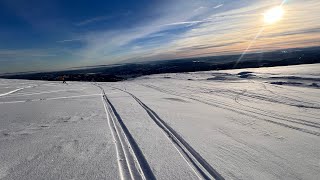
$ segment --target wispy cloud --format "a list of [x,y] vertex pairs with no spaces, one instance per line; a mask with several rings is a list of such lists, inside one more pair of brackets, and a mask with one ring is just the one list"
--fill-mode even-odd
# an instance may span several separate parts
[[165,26],[170,26],[183,25],[196,24],[205,22],[209,22],[211,20],[199,20],[197,21],[189,21],[175,22],[162,25]]
[[23,57],[21,58],[38,57],[53,57],[58,55],[51,52],[46,51],[48,50],[34,49],[0,49],[0,58],[5,58],[12,57],[16,58]]
[[[248,46],[247,42],[250,42],[263,24],[261,20],[263,12],[272,5],[277,4],[274,2],[257,1],[241,7],[231,8],[224,4],[213,6],[216,9],[224,6],[225,10],[217,13],[214,11],[206,11],[201,6],[194,11],[190,11],[193,7],[189,7],[189,11],[185,8],[183,11],[194,12],[186,15],[180,11],[176,11],[165,14],[162,18],[155,20],[151,23],[144,24],[140,27],[128,30],[108,31],[97,33],[93,31],[87,40],[88,44],[81,51],[85,57],[89,57],[98,61],[112,62],[111,59],[117,62],[121,61],[146,60],[169,58],[190,57],[195,56],[214,55],[240,53]],[[256,50],[256,46],[269,51],[271,47],[263,44],[262,40],[253,45],[252,50]],[[154,34],[161,34],[160,39],[156,40]],[[284,41],[282,47],[289,47]],[[160,33],[165,30],[172,33]],[[181,30],[181,27],[188,27],[188,29]],[[149,37],[151,41],[146,41]],[[164,43],[161,39],[165,39]],[[142,39],[143,43],[139,43]],[[281,30],[280,35],[283,33]]]
[[200,6],[200,7],[194,10],[194,12],[197,12],[202,10],[206,8],[202,6]]
[[[48,60],[47,63],[56,64],[62,58],[60,66],[64,67],[68,64],[74,66],[91,65],[150,60],[172,59],[199,56],[231,54],[241,53],[245,50],[264,24],[262,14],[270,7],[281,4],[283,0],[240,0],[236,1],[230,0],[208,1],[176,0],[156,6],[149,7],[148,11],[134,13],[128,18],[124,18],[125,15],[115,14],[94,17],[75,23],[69,22],[72,26],[67,33],[57,36],[62,39],[52,44],[61,51],[41,49],[0,50],[0,62],[9,59],[19,59],[18,63],[25,59]],[[283,20],[276,24],[267,26],[248,51],[265,51],[275,49],[306,46],[319,44],[320,37],[318,12],[320,5],[319,0],[308,0],[308,4],[301,1],[288,1],[284,4],[285,14]],[[68,63],[62,60],[68,58]],[[114,26],[111,25],[114,20]]]
[[68,39],[57,41],[57,43],[65,43],[69,42],[82,41],[83,39],[78,38],[76,39]]
[[84,20],[75,24],[77,26],[83,26],[93,23],[104,21],[108,20],[113,18],[115,16],[99,16],[97,17],[96,17]]
[[224,4],[219,4],[219,5],[212,7],[215,9],[222,7]]

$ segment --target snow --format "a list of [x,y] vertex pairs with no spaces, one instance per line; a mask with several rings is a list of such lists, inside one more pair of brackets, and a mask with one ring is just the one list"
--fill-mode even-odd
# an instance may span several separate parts
[[308,179],[317,179],[320,175],[320,87],[320,64],[307,65],[186,73],[161,74],[146,76],[122,82],[112,83],[70,82],[66,84],[55,82],[0,79],[0,179],[143,179]]
[[23,89],[25,88],[19,88],[2,94],[0,94],[0,98],[2,96],[4,96],[14,93]]

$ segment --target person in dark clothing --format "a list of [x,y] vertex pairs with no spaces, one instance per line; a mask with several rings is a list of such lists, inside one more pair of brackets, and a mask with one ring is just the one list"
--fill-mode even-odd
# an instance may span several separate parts
[[63,84],[67,84],[66,83],[64,75],[62,78]]

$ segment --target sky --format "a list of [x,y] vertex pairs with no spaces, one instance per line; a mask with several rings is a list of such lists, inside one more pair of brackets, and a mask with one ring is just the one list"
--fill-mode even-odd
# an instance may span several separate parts
[[[281,49],[301,47],[320,46],[320,0],[314,0],[179,0],[75,0],[0,0],[0,73],[60,70],[75,67],[134,62],[151,61],[192,57],[213,56],[254,52],[262,52]],[[271,24],[266,24],[264,20],[264,14],[268,9],[281,5],[284,11],[284,15],[278,22]]]

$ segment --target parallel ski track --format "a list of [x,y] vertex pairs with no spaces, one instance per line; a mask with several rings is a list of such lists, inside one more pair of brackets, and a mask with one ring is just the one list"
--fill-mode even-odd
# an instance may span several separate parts
[[[229,91],[232,92],[228,95],[230,96],[223,96],[226,95],[226,94],[222,92],[218,93],[213,93],[217,95],[217,96],[221,96],[233,98],[233,97],[235,93],[236,97],[234,97],[234,101],[244,107],[249,108],[249,109],[248,109],[236,107],[240,110],[246,111],[251,113],[255,113],[263,116],[273,118],[278,120],[285,121],[311,127],[320,129],[320,123],[315,122],[301,119],[300,118],[290,117],[278,113],[272,112],[274,111],[269,111],[262,109],[246,105],[243,105],[245,104],[239,102],[238,99],[240,96],[244,96],[247,91],[246,89],[245,91],[239,92]],[[215,102],[226,105],[227,106],[231,106],[224,103],[220,102],[216,100],[215,101]],[[186,89],[192,91],[191,89],[185,88]],[[250,109],[254,109],[252,110],[254,111],[250,110]],[[256,112],[259,111],[261,112]]]
[[224,180],[224,178],[197,152],[172,128],[164,121],[150,108],[145,104],[138,98],[136,96],[129,92],[118,88],[115,88],[128,94],[136,100],[145,110],[151,118],[164,132],[167,136],[173,143],[176,147],[176,148],[179,152],[185,159],[188,163],[188,165],[192,166],[193,170],[197,173],[197,176],[201,179],[209,179]]
[[[262,114],[258,112],[254,112],[252,111],[239,108],[236,109],[226,104],[221,102],[213,101],[215,103],[212,103],[212,101],[209,102],[205,100],[200,99],[200,97],[191,97],[188,95],[183,95],[183,94],[157,87],[153,85],[144,85],[142,86],[148,87],[161,92],[181,97],[186,98],[205,104],[219,108],[225,109],[234,112],[247,116],[255,118],[261,120],[271,123],[288,128],[302,132],[317,136],[320,136],[320,132],[315,131],[291,125],[285,123],[272,120],[260,117],[254,114],[258,114],[262,116],[266,116],[266,114]],[[318,128],[317,123],[311,122],[306,123],[287,120],[282,120],[303,125],[315,128]]]
[[102,93],[102,99],[104,106],[108,119],[108,124],[115,142],[117,154],[119,170],[121,179],[124,180],[130,179],[135,180],[141,180],[139,179],[148,180],[152,180],[156,179],[143,154],[132,136],[114,107],[110,101],[107,97],[103,88],[96,84],[95,85],[101,89]]
[[[307,102],[293,98],[284,96],[283,95],[275,94],[273,93],[268,96],[263,95],[263,94],[251,92],[250,94],[245,94],[243,95],[249,97],[247,98],[257,99],[269,102],[278,103],[296,107],[300,107],[314,109],[320,109],[320,107],[317,103],[313,103]],[[214,89],[217,91],[221,92],[225,92],[228,93],[224,95],[231,94],[237,94],[242,93],[234,90],[228,90],[215,87]],[[206,82],[202,82],[200,83],[205,84],[210,86],[213,85]],[[205,88],[200,88],[203,89],[207,89]],[[269,90],[268,90],[269,92],[271,91]]]
[[[320,129],[320,123],[315,122],[311,121],[304,120],[299,118],[291,117],[286,116],[281,114],[269,111],[254,107],[249,106],[239,102],[238,99],[240,96],[244,96],[247,91],[247,90],[241,92],[231,91],[224,90],[223,92],[222,90],[218,92],[220,93],[213,92],[213,93],[217,95],[218,96],[222,96],[228,98],[234,98],[234,101],[244,107],[250,108],[248,109],[246,109],[237,107],[239,110],[249,111],[248,112],[254,113],[268,117],[283,121],[288,121],[286,122],[294,123],[311,127]],[[225,104],[223,105],[230,106],[225,103],[219,102],[216,99],[215,101],[216,103]],[[183,88],[191,91],[194,89]],[[252,109],[255,111],[249,110],[250,109]],[[260,111],[261,112],[256,112],[256,111]],[[211,90],[210,93],[212,93],[212,92]],[[236,95],[235,97],[233,96]]]

